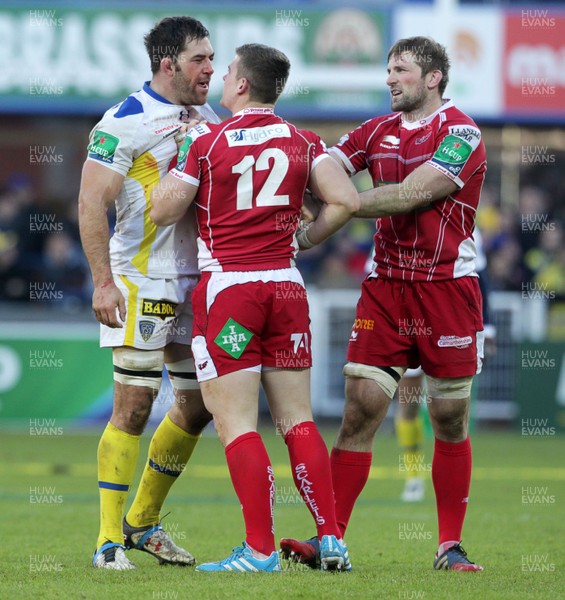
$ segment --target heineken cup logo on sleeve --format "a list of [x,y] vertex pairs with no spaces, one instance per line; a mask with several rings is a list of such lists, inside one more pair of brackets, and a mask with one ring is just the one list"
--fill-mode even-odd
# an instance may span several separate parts
[[103,131],[96,131],[92,142],[88,145],[89,158],[93,158],[108,163],[113,163],[114,155],[120,139]]
[[462,138],[452,135],[447,135],[433,156],[433,160],[455,176],[458,176],[463,169],[472,151],[472,146]]

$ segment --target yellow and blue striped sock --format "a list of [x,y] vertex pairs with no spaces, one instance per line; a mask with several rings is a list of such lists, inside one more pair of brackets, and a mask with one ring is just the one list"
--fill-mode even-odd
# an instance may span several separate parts
[[128,434],[109,423],[101,436],[98,448],[98,482],[100,498],[100,529],[97,544],[97,548],[108,541],[123,543],[123,535],[122,522],[124,510],[130,486],[134,476],[138,458],[140,440],[141,436]]
[[148,459],[134,500],[127,514],[126,520],[132,527],[141,527],[158,524],[160,520],[160,510],[171,487],[183,470],[201,436],[190,435],[174,423],[167,414],[156,430],[150,443]]

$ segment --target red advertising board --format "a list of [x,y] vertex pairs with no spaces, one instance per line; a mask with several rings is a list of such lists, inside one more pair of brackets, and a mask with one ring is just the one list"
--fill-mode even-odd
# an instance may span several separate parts
[[524,8],[523,10],[505,14],[505,38],[503,63],[504,91],[504,109],[506,113],[523,115],[527,113],[536,118],[543,116],[565,116],[565,12],[548,9]]

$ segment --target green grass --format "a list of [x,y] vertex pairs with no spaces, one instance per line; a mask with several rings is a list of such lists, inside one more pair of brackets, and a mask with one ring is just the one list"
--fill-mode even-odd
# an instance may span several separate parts
[[[390,433],[379,434],[375,446],[373,473],[355,508],[347,536],[354,571],[349,574],[331,574],[291,568],[279,575],[201,574],[188,569],[160,566],[154,558],[139,552],[128,553],[138,567],[134,572],[116,573],[96,570],[89,566],[99,525],[95,460],[98,434],[73,435],[64,430],[63,435],[42,437],[8,433],[2,434],[0,463],[2,539],[0,550],[0,598],[146,599],[150,600],[236,598],[413,598],[434,599],[562,598],[564,577],[565,438],[531,438],[502,433],[474,434],[474,476],[463,539],[471,559],[485,565],[484,573],[472,574],[433,571],[431,567],[436,546],[436,513],[431,481],[427,482],[427,498],[422,504],[408,505],[398,501],[403,484],[395,440]],[[200,561],[220,560],[245,537],[241,511],[230,483],[220,444],[212,434],[202,440],[186,472],[172,490],[165,507],[165,528]],[[275,513],[277,536],[310,537],[314,531],[311,516],[294,495],[284,442],[261,428],[275,468],[278,490]],[[523,488],[546,488],[527,491],[526,496],[536,496],[543,504],[523,503]],[[33,493],[49,498],[49,503],[30,503]],[[325,431],[328,446],[334,440],[335,431]],[[426,460],[431,458],[431,441],[426,441]],[[143,457],[150,437],[145,435],[142,450]],[[29,488],[55,488],[32,492]]]

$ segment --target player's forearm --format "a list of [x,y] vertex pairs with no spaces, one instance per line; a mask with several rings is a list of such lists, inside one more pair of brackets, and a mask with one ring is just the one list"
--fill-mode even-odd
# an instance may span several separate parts
[[109,230],[107,212],[102,202],[89,201],[82,196],[79,200],[79,225],[81,241],[92,275],[94,286],[99,287],[113,280],[110,264],[109,249]]
[[347,204],[348,205],[338,204],[323,204],[319,214],[317,218],[308,229],[307,234],[308,239],[312,244],[316,245],[323,242],[336,232],[352,218],[355,214],[355,205]]
[[445,199],[459,188],[454,181],[437,170],[429,164],[423,164],[413,171],[400,183],[380,186],[360,193],[361,208],[355,215],[359,217],[374,218],[390,216],[409,212],[427,207],[433,202],[440,199]]
[[409,212],[416,209],[428,206],[433,199],[430,191],[412,189],[405,182],[398,184],[393,184],[376,187],[361,193],[360,194],[361,207],[355,216],[363,218],[376,218],[390,216]]
[[192,200],[187,193],[183,183],[170,174],[167,174],[153,189],[151,193],[151,204],[150,219],[158,226],[167,226],[178,222],[186,212],[189,205]]

